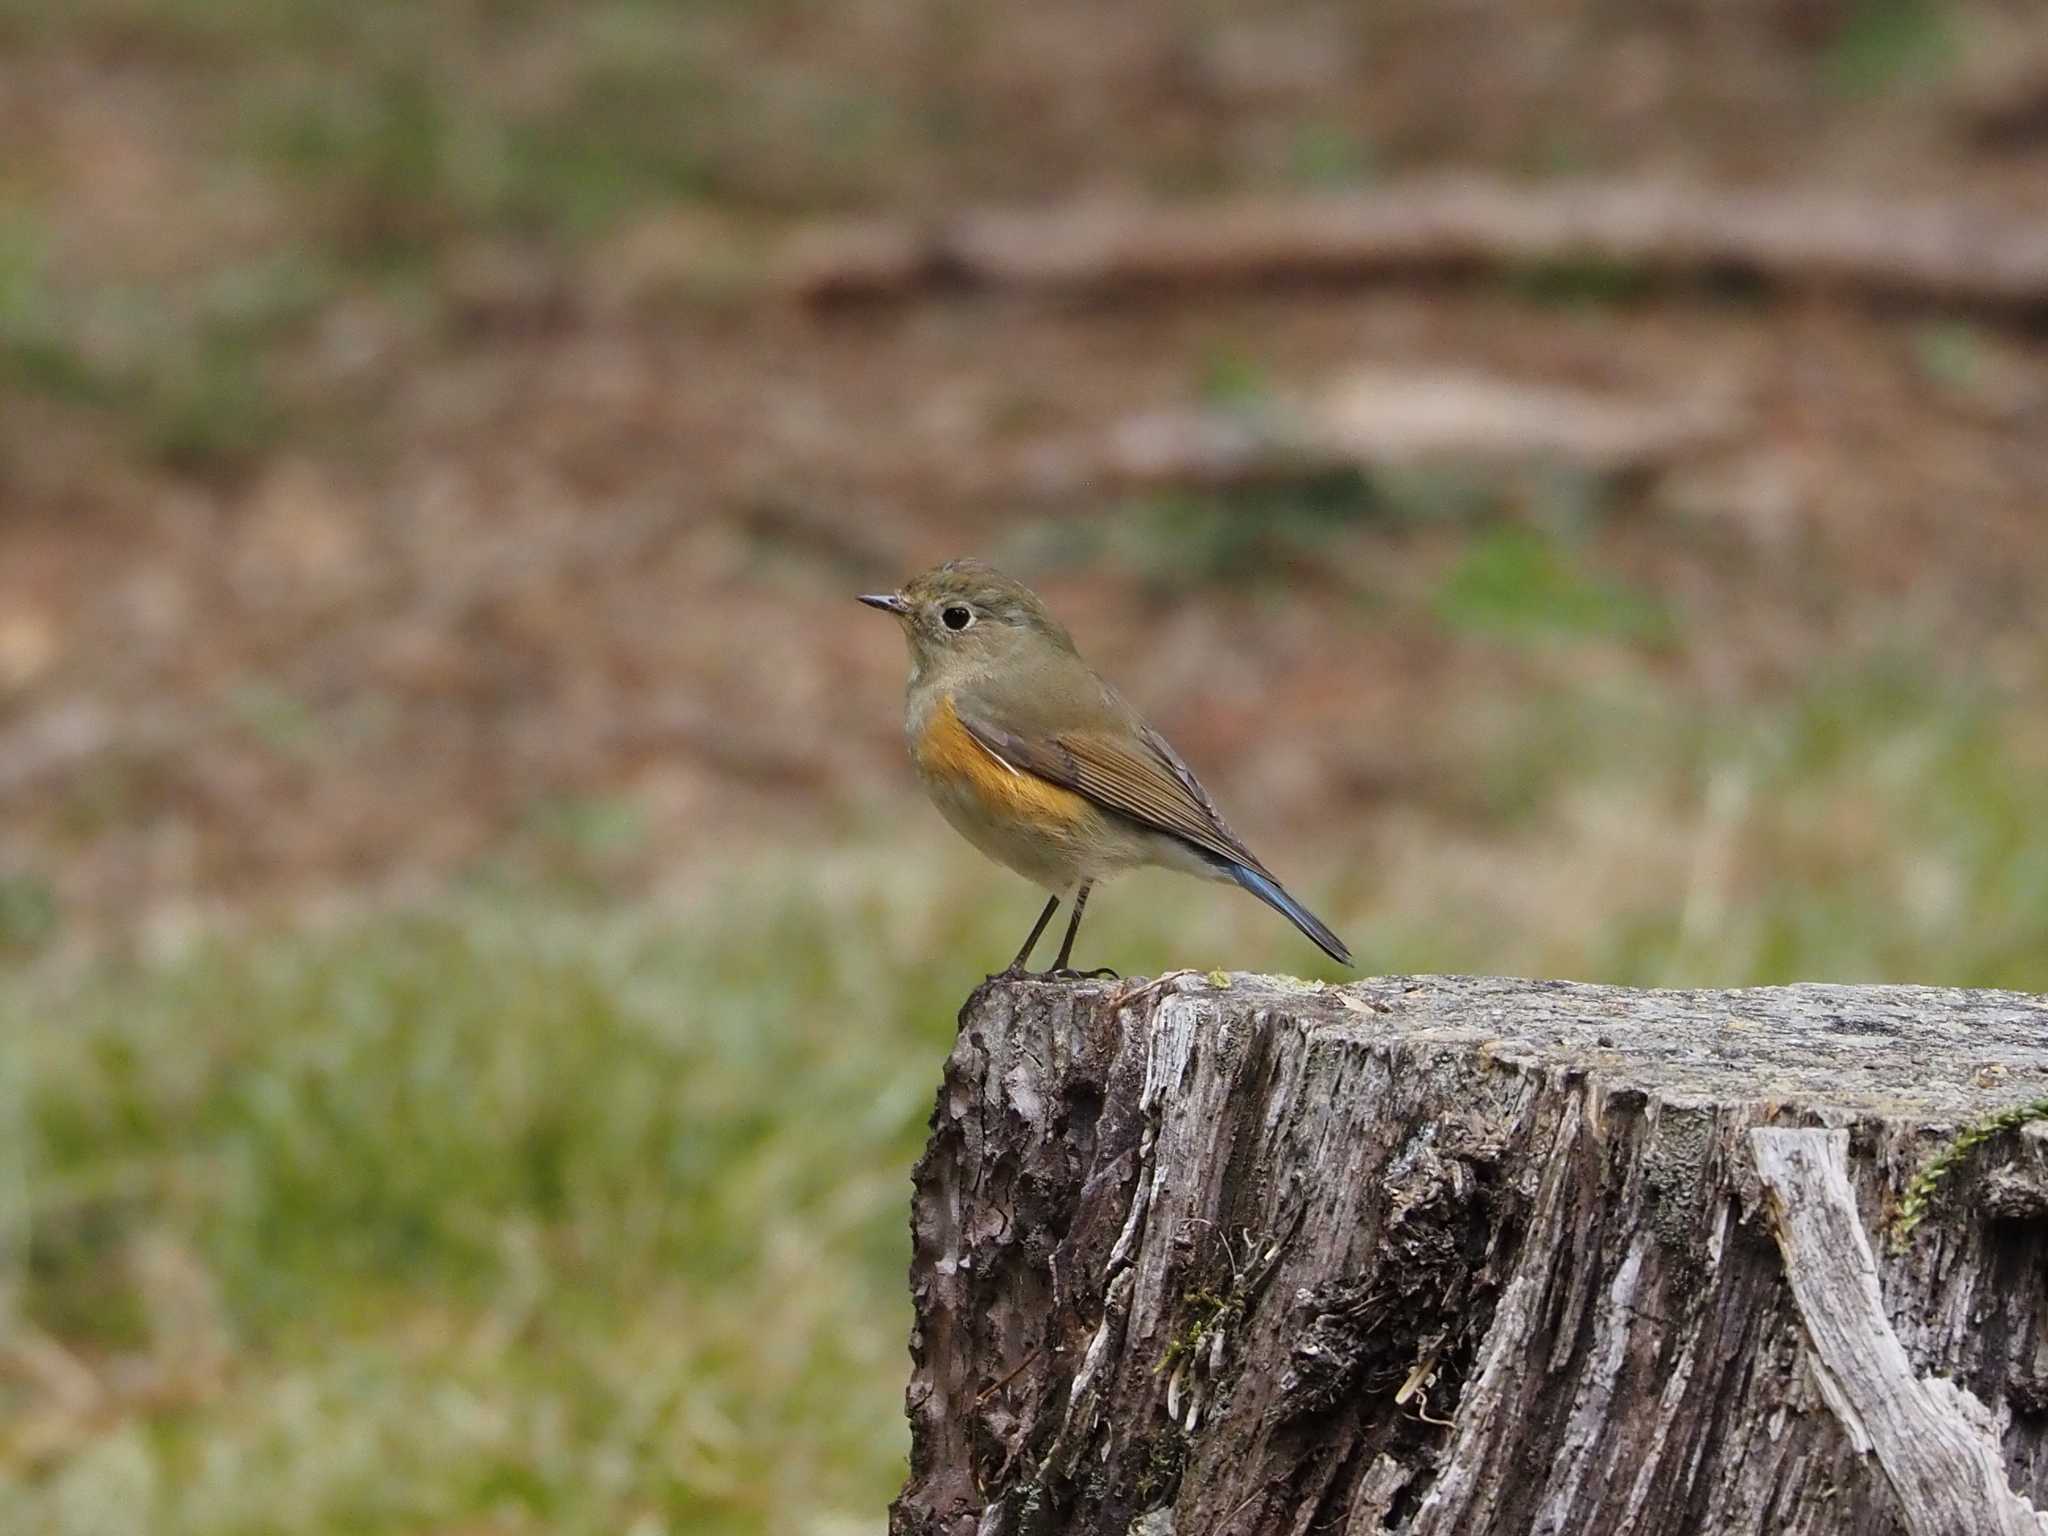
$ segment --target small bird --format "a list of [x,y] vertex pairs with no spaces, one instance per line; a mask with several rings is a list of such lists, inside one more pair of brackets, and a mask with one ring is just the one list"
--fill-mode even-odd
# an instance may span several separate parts
[[1068,976],[1073,946],[1093,884],[1134,867],[1154,865],[1240,886],[1284,915],[1330,957],[1349,965],[1345,943],[1289,893],[1226,824],[1209,795],[1173,747],[1083,661],[1069,635],[1032,590],[979,561],[955,560],[918,575],[896,592],[861,595],[859,601],[898,617],[911,651],[905,726],[911,756],[924,787],[946,820],[980,851],[1052,893],[1005,976],[1020,976],[1064,895],[1073,894],[1069,924],[1050,975]]

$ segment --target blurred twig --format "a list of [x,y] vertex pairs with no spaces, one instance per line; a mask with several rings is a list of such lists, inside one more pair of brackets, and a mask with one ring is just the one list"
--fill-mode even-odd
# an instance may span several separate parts
[[1810,188],[1737,191],[1659,181],[1607,181],[1533,186],[1449,178],[1354,195],[1247,199],[1169,206],[1117,201],[1031,211],[969,210],[927,227],[876,221],[818,226],[799,232],[782,250],[775,280],[806,301],[903,298],[948,283],[1073,293],[1160,284],[1242,284],[1294,280],[1355,281],[1405,274],[1586,266],[1673,277],[1741,276],[1778,285],[2029,310],[2048,308],[2048,223],[1960,201],[1879,199]]
[[1742,420],[1734,404],[1707,393],[1689,401],[1638,401],[1537,381],[1465,370],[1359,367],[1315,390],[1280,394],[1245,408],[1157,410],[1128,416],[1094,439],[1040,443],[1027,455],[1026,474],[1043,489],[1061,491],[1104,483],[1127,488],[1218,487],[1293,480],[1337,470],[1456,464],[1567,463],[1604,476],[1652,471],[1726,440]]

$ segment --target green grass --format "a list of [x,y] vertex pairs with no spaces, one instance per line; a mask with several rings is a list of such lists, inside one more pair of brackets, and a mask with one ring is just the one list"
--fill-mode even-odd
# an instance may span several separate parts
[[1213,492],[1162,493],[1125,500],[1077,536],[1073,556],[1103,560],[1132,572],[1157,588],[1193,581],[1203,584],[1274,583],[1313,565],[1327,546],[1373,514],[1375,503],[1370,482],[1354,472],[1337,471],[1282,486],[1256,486]]
[[135,1528],[159,1532],[396,1531],[473,1517],[507,1530],[623,1531],[650,1514],[689,1530],[803,1529],[878,1510],[899,1474],[904,1194],[958,995],[957,977],[924,979],[871,919],[853,944],[829,941],[842,914],[797,898],[655,930],[544,914],[399,917],[323,935],[206,946],[176,962],[104,975],[61,1003],[17,997],[5,1033],[25,1048],[34,1166],[28,1259],[17,1275],[25,1320],[89,1358],[122,1351],[196,1373],[134,1257],[139,1244],[166,1246],[205,1281],[203,1310],[232,1353],[232,1387],[168,1412],[133,1415],[0,1484],[0,1527],[23,1532],[77,1529],[72,1512],[139,1501]]
[[303,252],[223,266],[171,306],[151,289],[113,286],[75,292],[54,281],[44,251],[28,225],[0,226],[0,391],[10,387],[116,414],[137,446],[160,463],[207,473],[244,466],[276,441],[287,419],[266,371],[276,347],[297,335],[336,288],[333,273]]
[[52,397],[90,405],[105,403],[114,396],[117,387],[68,338],[52,297],[43,233],[33,220],[19,215],[0,217],[0,385],[7,384]]
[[1495,921],[1484,940],[1502,960],[1476,964],[1649,985],[1720,986],[1814,980],[1901,981],[2048,991],[2048,750],[2027,701],[1972,678],[1942,675],[1910,646],[1843,663],[1773,703],[1708,709],[1662,692],[1647,673],[1548,698],[1537,691],[1474,738],[1472,774],[1507,871],[1527,861],[1518,848],[1548,849],[1559,867],[1535,877],[1517,905],[1481,906]]
[[1516,525],[1502,524],[1477,536],[1437,590],[1434,606],[1438,617],[1447,627],[1525,642],[1561,638],[1607,637],[1654,645],[1671,643],[1677,629],[1672,615],[1652,596],[1590,571],[1568,543]]
[[[1336,468],[1283,480],[1202,491],[1169,491],[1128,497],[1089,519],[1060,518],[1025,526],[1004,543],[1004,558],[1039,567],[1094,563],[1121,569],[1160,589],[1189,585],[1272,588],[1334,572],[1332,559],[1364,529],[1479,525],[1502,516],[1508,490],[1499,477],[1449,466],[1364,470]],[[1217,402],[1254,411],[1263,385],[1256,366],[1225,352],[1211,361],[1203,383],[1204,393]]]
[[1858,0],[1847,12],[1822,55],[1822,73],[1829,86],[1845,95],[1865,96],[1909,86],[1937,83],[1954,65],[1959,45],[1959,19],[1946,0]]
[[52,936],[57,926],[56,894],[48,881],[33,872],[17,870],[0,870],[0,957],[12,950],[31,950]]
[[1501,280],[1508,291],[1532,303],[1587,310],[1630,303],[1646,298],[1655,285],[1657,275],[1646,267],[1597,257],[1587,257],[1526,265],[1510,269]]
[[1372,181],[1379,159],[1374,145],[1358,131],[1334,122],[1311,119],[1296,126],[1289,140],[1286,162],[1287,179],[1294,184],[1313,189],[1348,189]]

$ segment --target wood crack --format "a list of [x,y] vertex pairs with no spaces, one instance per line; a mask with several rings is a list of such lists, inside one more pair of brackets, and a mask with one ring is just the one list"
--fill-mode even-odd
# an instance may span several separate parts
[[1874,1453],[1899,1502],[1910,1536],[2044,1536],[2048,1521],[2008,1485],[1993,1415],[1967,1390],[1950,1381],[1917,1373],[1883,1309],[1876,1261],[1857,1210],[1846,1167],[1846,1131],[1758,1128],[1749,1133],[1756,1164],[1771,1200],[1774,1229],[1787,1277],[1814,1353],[1810,1363],[1819,1389],[1859,1452]]

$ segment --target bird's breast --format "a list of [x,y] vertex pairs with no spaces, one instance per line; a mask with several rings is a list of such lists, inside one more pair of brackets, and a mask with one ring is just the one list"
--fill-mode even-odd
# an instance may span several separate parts
[[950,695],[941,697],[911,731],[913,756],[921,776],[935,792],[946,791],[977,806],[990,816],[1044,827],[1049,832],[1065,831],[1096,817],[1095,809],[1083,796],[1008,764],[980,743],[962,724]]

